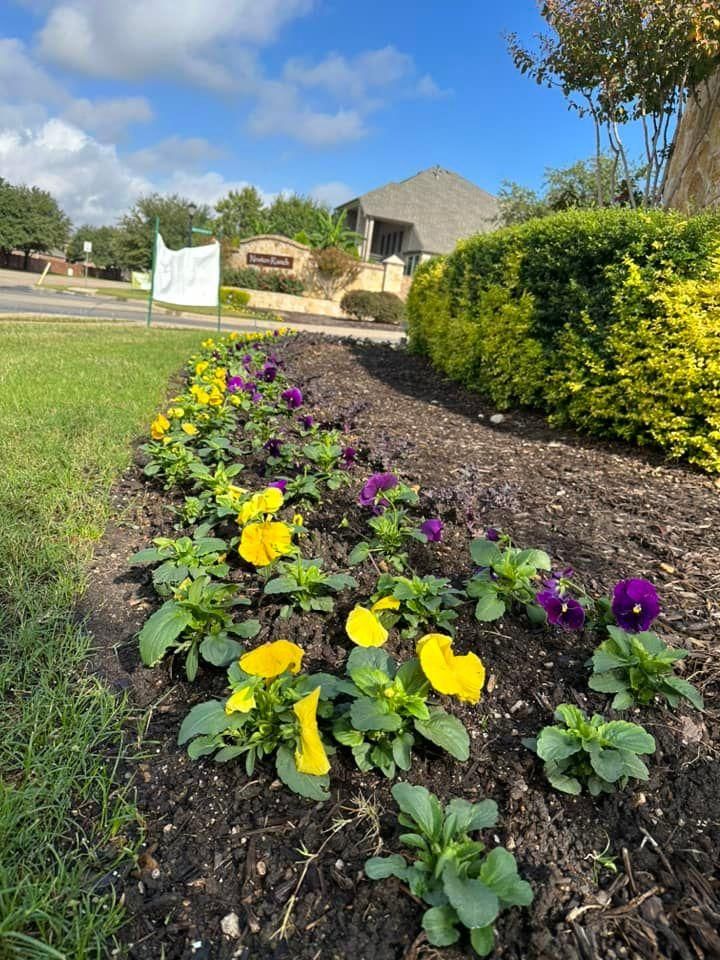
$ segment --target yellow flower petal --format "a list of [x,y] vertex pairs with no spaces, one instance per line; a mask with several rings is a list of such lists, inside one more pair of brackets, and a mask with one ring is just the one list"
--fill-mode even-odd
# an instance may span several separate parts
[[248,713],[255,707],[256,703],[252,686],[243,686],[232,694],[227,701],[225,705],[225,713],[229,715],[235,712]]
[[238,523],[242,525],[262,514],[274,514],[283,505],[284,499],[281,489],[270,487],[265,490],[255,494],[241,506],[238,517]]
[[303,649],[296,644],[284,639],[276,641],[264,644],[242,656],[239,661],[240,668],[249,675],[270,679],[288,671],[293,674],[298,674],[304,654]]
[[162,414],[158,414],[156,418],[152,421],[151,428],[151,435],[153,439],[158,440],[162,439],[164,435],[170,426],[169,420]]
[[264,521],[249,524],[243,528],[239,549],[240,557],[257,567],[267,566],[280,556],[292,552],[292,531],[285,523],[279,522]]
[[320,736],[317,721],[317,710],[320,693],[320,686],[293,705],[293,710],[299,722],[299,745],[295,752],[295,762],[298,772],[320,776],[326,774],[330,769],[330,764]]
[[197,363],[195,367],[195,374],[200,375],[208,369],[209,365],[208,361],[202,361]]
[[392,610],[400,609],[400,601],[392,596],[386,596],[377,601],[371,608],[371,612],[376,612],[389,609]]
[[292,521],[293,525],[299,527],[303,526],[303,516],[298,513],[293,515]]
[[433,688],[443,694],[454,696],[464,702],[478,703],[485,681],[485,670],[482,661],[473,652],[460,656],[455,656],[452,651],[452,638],[441,634],[428,634],[419,640],[416,647],[422,670]]
[[380,647],[388,640],[388,632],[382,625],[376,616],[369,610],[361,606],[356,606],[349,614],[346,623],[346,631],[350,639],[356,644],[363,647]]
[[182,423],[181,429],[189,436],[194,436],[198,434],[198,429],[193,423],[189,422]]

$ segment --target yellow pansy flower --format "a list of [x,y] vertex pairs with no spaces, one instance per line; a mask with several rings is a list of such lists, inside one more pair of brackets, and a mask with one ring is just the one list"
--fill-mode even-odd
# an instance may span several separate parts
[[151,424],[151,435],[153,439],[158,440],[162,439],[170,426],[169,420],[162,414],[158,414]]
[[215,344],[214,340],[211,338],[209,338],[204,341],[201,344],[202,349],[210,349],[214,348]]
[[385,610],[397,610],[400,606],[400,601],[391,595],[382,598],[375,602],[370,610],[374,613]]
[[185,414],[184,408],[175,406],[170,408],[167,412],[168,418],[177,419],[182,418]]
[[243,525],[261,514],[274,514],[283,505],[284,499],[282,492],[279,488],[269,487],[264,490],[255,494],[247,501],[241,505],[238,517],[238,522]]
[[237,340],[239,335],[237,331],[233,331],[228,334],[228,338],[227,339],[231,342]]
[[209,362],[205,361],[200,361],[202,362],[197,363],[195,367],[195,374],[199,376],[203,374],[207,370],[209,366]]
[[214,372],[214,379],[221,381],[224,383],[227,377],[227,368],[218,367]]
[[190,389],[190,392],[194,395],[196,402],[202,405],[208,404],[210,397],[207,391],[197,385],[193,385]]
[[330,769],[330,764],[320,736],[317,721],[317,710],[321,687],[317,688],[293,705],[293,710],[299,722],[299,735],[300,741],[295,753],[295,762],[298,772],[319,776],[326,774]]
[[273,642],[266,643],[242,656],[239,660],[240,669],[247,674],[267,679],[272,679],[286,672],[295,674],[299,672],[304,654],[303,649],[296,644],[285,639],[280,639]]
[[212,406],[220,406],[223,402],[223,398],[222,393],[218,390],[216,386],[213,386],[210,391],[208,395],[207,403]]
[[293,525],[299,527],[303,526],[303,516],[298,513],[293,515],[292,521]]
[[389,635],[387,630],[382,625],[377,617],[370,610],[358,605],[349,614],[346,623],[346,632],[353,643],[363,647],[380,647],[387,641]]
[[248,713],[255,707],[256,703],[253,688],[252,686],[243,686],[232,694],[226,702],[225,707],[225,713],[229,715],[235,712]]
[[268,565],[280,556],[292,552],[292,531],[285,523],[279,522],[264,521],[246,525],[242,532],[239,549],[239,553],[242,558],[252,564],[259,567]]
[[193,423],[189,422],[185,422],[181,424],[181,429],[189,436],[194,436],[198,434],[198,429]]
[[482,661],[473,652],[460,656],[454,655],[452,651],[453,640],[448,636],[440,634],[427,634],[419,640],[416,647],[422,669],[426,677],[435,690],[443,694],[454,696],[463,702],[478,703],[485,681],[485,670]]

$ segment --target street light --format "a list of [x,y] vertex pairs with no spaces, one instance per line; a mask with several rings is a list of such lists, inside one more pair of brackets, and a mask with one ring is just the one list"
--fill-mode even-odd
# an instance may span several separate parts
[[197,207],[195,203],[190,202],[187,207],[188,211],[189,219],[188,244],[189,247],[192,247],[193,243],[193,223],[194,217],[197,212]]

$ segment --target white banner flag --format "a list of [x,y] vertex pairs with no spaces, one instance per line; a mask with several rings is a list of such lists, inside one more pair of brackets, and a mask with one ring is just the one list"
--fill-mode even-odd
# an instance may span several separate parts
[[184,306],[209,306],[214,307],[218,306],[220,258],[220,244],[216,242],[201,246],[174,251],[167,248],[161,236],[158,232],[156,253],[153,300]]

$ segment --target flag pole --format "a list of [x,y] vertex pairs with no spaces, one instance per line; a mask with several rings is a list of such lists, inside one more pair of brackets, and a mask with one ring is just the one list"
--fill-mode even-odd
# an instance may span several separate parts
[[157,241],[159,229],[159,218],[157,215],[155,219],[152,256],[151,283],[148,300],[147,323],[148,329],[151,325],[152,311],[152,303],[154,295],[154,285],[157,250]]

